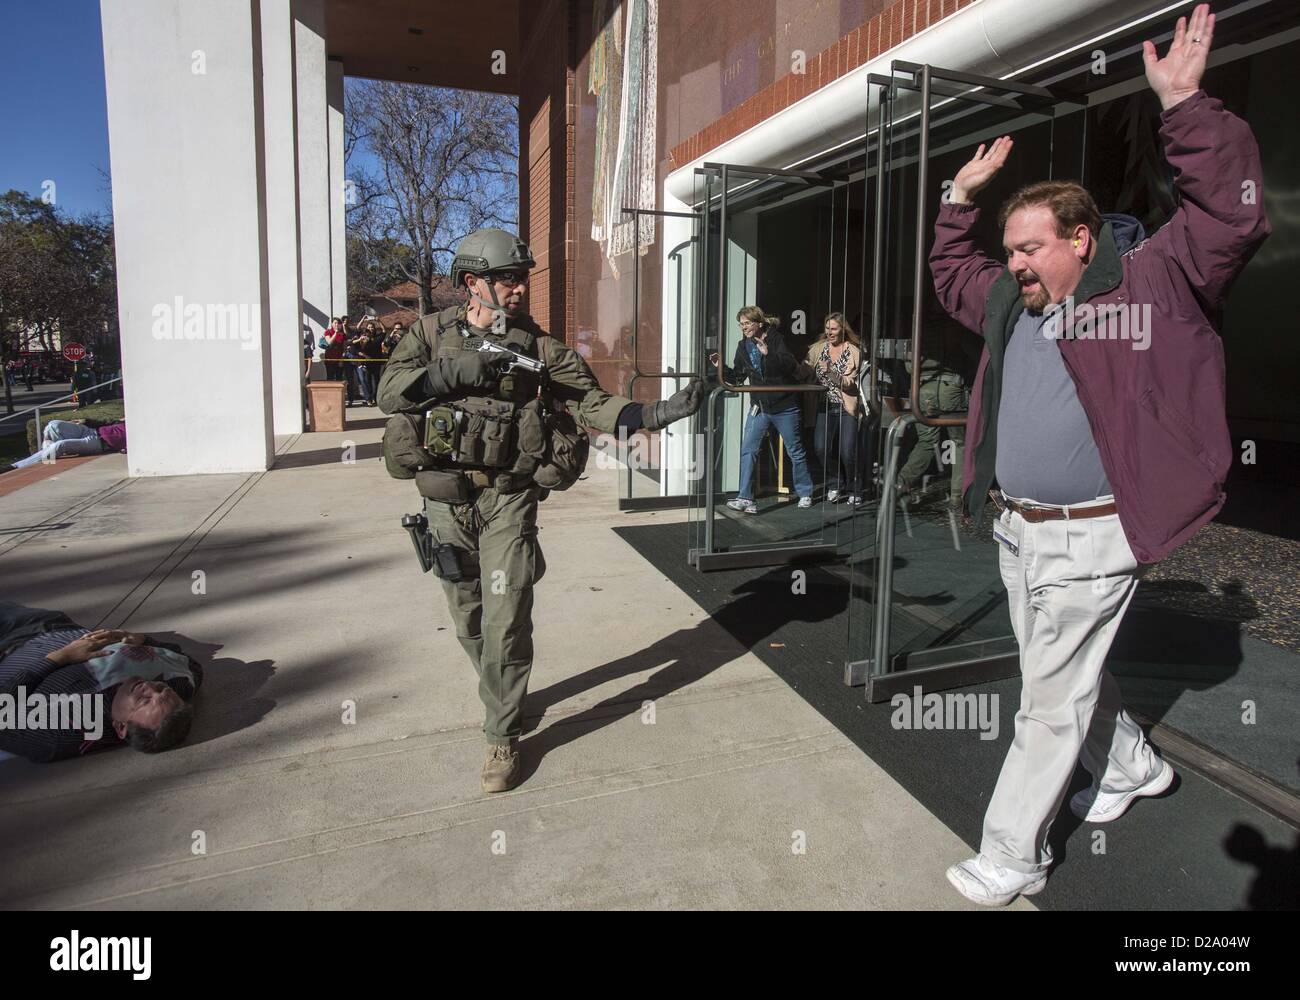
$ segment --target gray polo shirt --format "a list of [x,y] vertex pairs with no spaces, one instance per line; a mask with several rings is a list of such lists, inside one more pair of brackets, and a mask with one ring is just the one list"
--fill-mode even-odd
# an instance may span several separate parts
[[1048,315],[1024,309],[1018,319],[1005,352],[1002,390],[997,423],[996,475],[999,486],[1009,496],[1031,499],[1044,503],[1064,505],[1088,501],[1112,493],[1090,427],[1055,338],[1044,335],[1044,323]]

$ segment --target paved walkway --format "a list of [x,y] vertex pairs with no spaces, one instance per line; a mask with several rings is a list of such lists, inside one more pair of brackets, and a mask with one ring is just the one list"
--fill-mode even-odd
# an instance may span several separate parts
[[[10,599],[65,609],[85,625],[125,626],[175,639],[210,665],[189,744],[154,758],[121,749],[53,765],[0,761],[0,842],[26,845],[0,872],[0,904],[9,907],[203,908],[218,907],[745,907],[966,908],[944,879],[945,866],[970,853],[958,838],[722,628],[705,633],[709,657],[730,653],[723,667],[645,707],[617,702],[658,666],[635,655],[701,619],[699,607],[613,533],[613,526],[684,517],[681,513],[619,514],[615,509],[616,473],[590,465],[588,480],[544,503],[540,519],[549,570],[537,593],[537,656],[531,686],[532,733],[523,743],[529,779],[512,793],[485,798],[477,786],[483,752],[476,686],[433,579],[422,576],[398,517],[416,507],[413,487],[387,478],[378,455],[382,421],[375,411],[357,410],[351,431],[286,439],[276,469],[259,475],[127,480],[124,455],[104,456],[0,498],[0,593]],[[356,463],[341,462],[346,440],[355,443]],[[354,725],[341,721],[348,702],[356,705]]]

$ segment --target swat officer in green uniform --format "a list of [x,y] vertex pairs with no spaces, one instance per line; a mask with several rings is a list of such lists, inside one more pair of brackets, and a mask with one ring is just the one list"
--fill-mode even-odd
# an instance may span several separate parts
[[468,294],[466,303],[417,320],[394,349],[379,385],[379,406],[393,416],[385,433],[385,457],[392,475],[414,479],[424,499],[429,563],[441,580],[459,640],[478,673],[488,751],[481,778],[484,792],[507,791],[517,783],[521,768],[516,742],[522,730],[522,709],[533,658],[532,625],[533,587],[546,570],[537,538],[537,505],[550,489],[563,489],[576,480],[586,459],[586,439],[574,421],[616,436],[620,428],[656,430],[698,411],[706,390],[698,379],[668,399],[645,405],[603,391],[580,354],[544,332],[522,308],[533,258],[529,248],[514,235],[499,229],[482,229],[463,239],[452,264],[453,283]]

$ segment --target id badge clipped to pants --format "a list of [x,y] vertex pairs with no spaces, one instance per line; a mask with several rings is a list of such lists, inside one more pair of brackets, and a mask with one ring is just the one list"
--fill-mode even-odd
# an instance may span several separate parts
[[992,522],[992,527],[994,536],[997,542],[1005,548],[1011,556],[1018,557],[1020,542],[1019,532],[1011,524],[1010,511],[1006,511]]

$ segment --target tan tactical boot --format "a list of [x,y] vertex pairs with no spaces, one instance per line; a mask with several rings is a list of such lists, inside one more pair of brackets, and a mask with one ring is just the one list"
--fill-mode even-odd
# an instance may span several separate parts
[[508,746],[502,745],[490,745],[481,776],[482,790],[486,793],[495,793],[509,790],[518,782],[521,769],[520,756],[513,743]]

